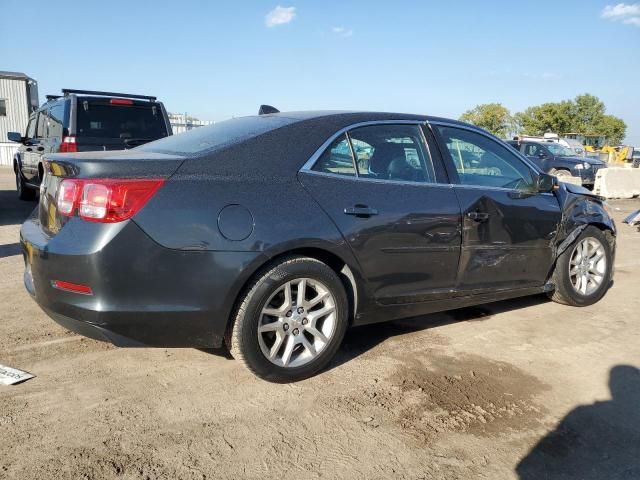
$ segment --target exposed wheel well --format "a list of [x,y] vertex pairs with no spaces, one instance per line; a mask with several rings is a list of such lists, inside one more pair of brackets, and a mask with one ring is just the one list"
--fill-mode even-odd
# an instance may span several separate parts
[[603,232],[613,252],[615,248],[615,239],[616,235],[610,226],[602,223],[592,223],[591,225],[597,228]]

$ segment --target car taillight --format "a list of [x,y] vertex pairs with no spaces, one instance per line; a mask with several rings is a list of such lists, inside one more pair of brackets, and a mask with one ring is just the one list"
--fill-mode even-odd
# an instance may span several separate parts
[[58,193],[57,206],[59,212],[65,216],[69,216],[73,215],[75,210],[77,201],[81,188],[79,181],[75,180],[64,180],[60,185]]
[[59,213],[66,216],[73,216],[77,210],[78,215],[86,221],[109,223],[119,222],[130,218],[138,212],[164,183],[165,179],[66,179],[61,182],[58,192],[57,205]]
[[77,148],[76,137],[72,136],[64,136],[60,145],[59,152],[64,153],[73,153],[78,151]]

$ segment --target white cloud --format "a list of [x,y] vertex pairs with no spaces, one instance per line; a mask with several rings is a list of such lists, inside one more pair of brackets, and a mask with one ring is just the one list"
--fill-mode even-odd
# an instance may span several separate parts
[[614,5],[606,5],[601,14],[602,18],[614,21],[618,21],[626,24],[640,26],[640,3],[630,4],[621,3]]
[[290,23],[294,19],[296,15],[296,7],[283,7],[279,5],[267,14],[265,18],[265,24],[269,28]]
[[354,33],[352,29],[347,29],[343,27],[332,27],[332,32],[340,36],[345,37],[349,37],[353,36],[353,32]]

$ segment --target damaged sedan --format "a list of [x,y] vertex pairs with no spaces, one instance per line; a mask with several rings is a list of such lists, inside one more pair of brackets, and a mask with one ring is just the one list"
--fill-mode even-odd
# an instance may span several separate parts
[[402,318],[543,292],[555,301],[572,306],[588,306],[600,300],[612,283],[616,228],[601,199],[582,187],[560,183],[505,143],[477,127],[447,119],[417,115],[361,112],[283,112],[263,107],[260,115],[236,118],[121,152],[72,153],[47,156],[38,210],[21,226],[26,288],[49,316],[70,330],[120,346],[225,347],[257,376],[272,381],[294,381],[316,374],[335,357],[348,327]]

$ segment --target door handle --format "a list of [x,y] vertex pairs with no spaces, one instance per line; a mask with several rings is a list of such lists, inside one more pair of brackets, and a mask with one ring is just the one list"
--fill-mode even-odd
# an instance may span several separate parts
[[352,215],[358,217],[362,217],[366,218],[378,214],[378,211],[365,205],[356,205],[353,207],[345,208],[343,212],[347,215]]
[[489,219],[489,214],[485,212],[467,212],[467,217],[477,222],[483,222]]

